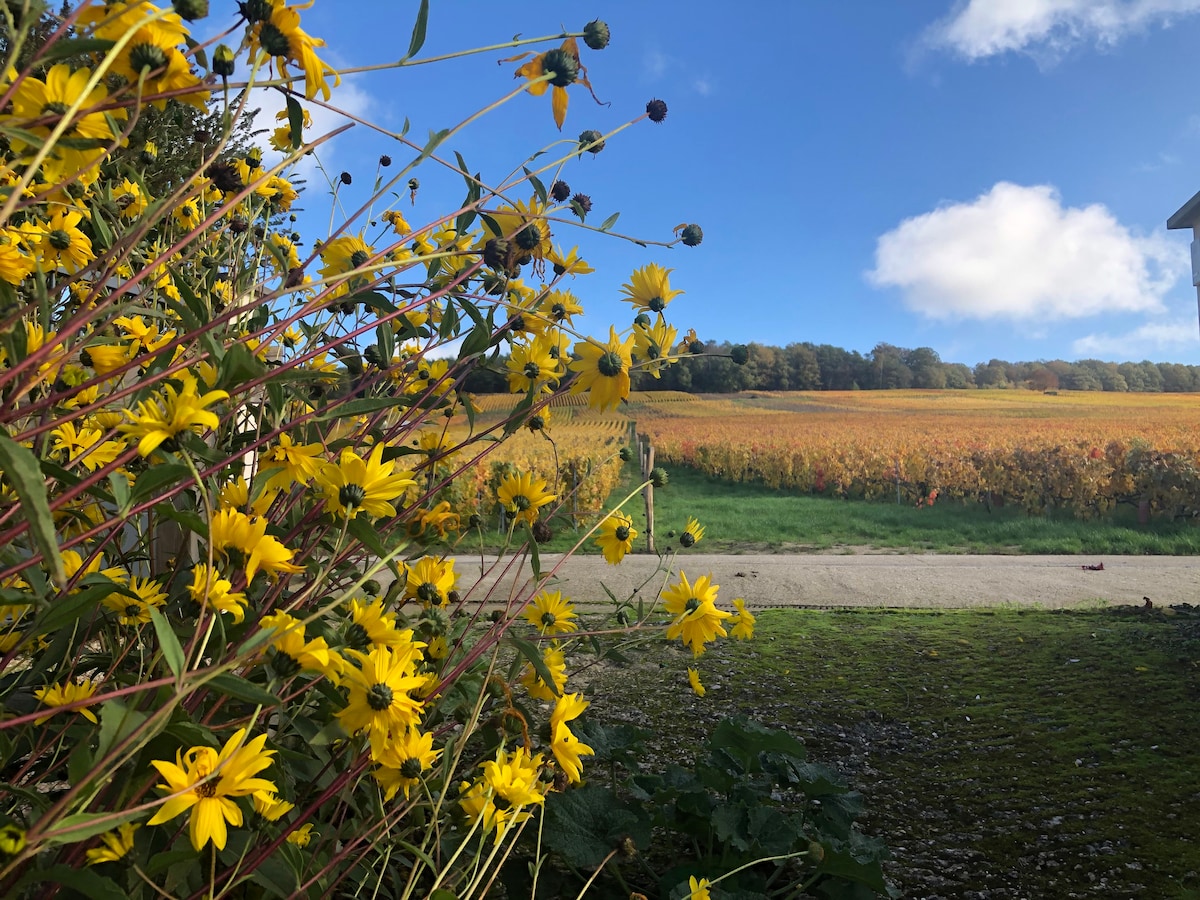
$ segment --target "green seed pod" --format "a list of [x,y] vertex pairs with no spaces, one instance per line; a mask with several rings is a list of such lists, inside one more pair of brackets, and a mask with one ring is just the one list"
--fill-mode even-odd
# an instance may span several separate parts
[[213,61],[213,71],[224,78],[233,75],[235,68],[235,57],[232,49],[224,44],[220,44],[214,52]]
[[183,19],[187,21],[194,21],[206,17],[209,12],[209,4],[208,0],[173,0],[173,6],[175,11]]
[[598,131],[589,129],[584,131],[579,135],[578,142],[580,154],[585,151],[591,152],[594,156],[605,148],[606,142],[602,140],[602,134]]
[[555,74],[550,80],[550,84],[556,87],[564,88],[576,81],[579,73],[579,62],[569,51],[557,48],[549,51],[543,56],[542,63],[543,72]]
[[748,359],[748,348],[744,345],[736,345],[731,349],[730,356],[733,362],[739,366],[747,364]]
[[585,45],[593,50],[604,50],[610,42],[610,28],[604,21],[598,19],[590,22],[584,27],[583,36]]
[[669,476],[665,469],[656,466],[650,473],[649,479],[653,487],[658,488],[663,488],[668,484]]
[[681,237],[682,243],[686,246],[698,246],[703,241],[703,232],[700,226],[696,224],[689,224],[682,230]]

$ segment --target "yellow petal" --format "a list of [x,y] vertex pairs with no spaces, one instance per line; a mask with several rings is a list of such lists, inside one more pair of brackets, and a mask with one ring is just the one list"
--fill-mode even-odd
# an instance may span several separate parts
[[552,94],[552,107],[555,121],[560,131],[564,123],[568,105],[568,95],[566,89],[561,87],[554,87]]

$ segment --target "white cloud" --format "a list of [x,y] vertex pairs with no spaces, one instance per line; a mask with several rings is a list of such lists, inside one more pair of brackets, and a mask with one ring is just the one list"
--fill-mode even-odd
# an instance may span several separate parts
[[1005,319],[1037,322],[1086,317],[1104,313],[1161,312],[1164,295],[1189,268],[1186,249],[1164,236],[1138,237],[1120,224],[1105,206],[1097,204],[1081,208],[1064,207],[1055,188],[1045,185],[1027,187],[1001,181],[972,202],[943,205],[933,211],[906,220],[877,240],[875,268],[866,275],[874,286],[901,288],[907,307],[932,319]]
[[1137,360],[1175,355],[1181,351],[1193,350],[1199,341],[1197,317],[1191,316],[1168,322],[1149,322],[1123,334],[1094,333],[1075,340],[1072,345],[1072,349],[1077,358],[1095,358],[1125,360]]
[[[261,107],[256,123],[257,127],[268,129],[254,140],[264,152],[264,158],[274,166],[283,156],[269,146],[270,133],[285,123],[275,120],[276,113],[286,108],[286,102],[281,94],[269,89],[256,89],[249,105]],[[308,180],[311,186],[319,184],[321,179],[317,164],[318,158],[332,178],[338,175],[335,160],[339,144],[350,144],[355,133],[365,126],[354,125],[351,129],[321,144],[313,155],[305,156],[289,171]],[[371,121],[375,108],[374,98],[350,79],[344,78],[340,86],[333,89],[330,104],[360,119]],[[326,108],[315,103],[301,100],[301,105],[309,114],[312,125],[304,131],[304,142],[313,141],[352,121],[340,112]]]
[[971,61],[1014,51],[1025,51],[1039,57],[1052,59],[1080,43],[1093,42],[1100,46],[1112,46],[1130,32],[1154,25],[1169,26],[1180,17],[1200,12],[1200,0],[965,0],[961,0],[950,14],[927,29],[924,43],[936,47],[946,48]]
[[645,51],[643,62],[643,69],[645,77],[652,80],[661,77],[673,63],[673,59],[659,50],[652,48]]

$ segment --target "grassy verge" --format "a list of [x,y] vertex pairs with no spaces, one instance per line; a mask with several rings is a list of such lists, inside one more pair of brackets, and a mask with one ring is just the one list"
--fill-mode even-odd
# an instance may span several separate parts
[[[659,643],[634,656],[628,668],[605,670],[588,689],[597,713],[652,729],[656,748],[677,762],[724,716],[739,712],[804,737],[813,760],[835,767],[868,798],[867,831],[885,838],[894,856],[888,874],[909,896],[1066,897],[1200,897],[1200,846],[1192,839],[1200,824],[1195,772],[1200,764],[1200,724],[1194,709],[1200,686],[1200,615],[1097,611],[1082,612],[1006,611],[974,612],[763,612],[754,642],[724,645],[699,661],[709,693],[702,701],[690,694],[683,673],[692,655]],[[676,683],[675,689],[663,691],[664,666]]]
[[[689,516],[695,516],[707,529],[702,550],[715,553],[806,552],[859,548],[911,552],[1025,554],[1200,555],[1200,528],[1189,522],[1154,521],[1138,526],[1134,510],[1121,509],[1110,519],[1090,521],[1051,517],[1030,517],[1017,510],[946,502],[919,509],[887,502],[852,501],[789,494],[753,484],[730,484],[683,467],[668,467],[669,485],[655,492],[657,544],[661,551],[683,527]],[[566,552],[588,531],[586,525],[574,529],[566,516],[553,519],[554,538],[544,546],[548,552]],[[639,494],[625,507],[640,534],[636,550],[645,551],[645,507]],[[637,486],[635,464],[628,463],[623,480],[608,501],[615,504]],[[493,521],[483,535],[486,548],[494,550],[504,542]],[[479,536],[473,533],[464,546],[478,547]],[[599,552],[588,542],[580,552]]]

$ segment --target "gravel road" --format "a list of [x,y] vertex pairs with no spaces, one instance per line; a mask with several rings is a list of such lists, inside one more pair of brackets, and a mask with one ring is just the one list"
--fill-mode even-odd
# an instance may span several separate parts
[[[676,572],[681,568],[691,579],[711,573],[724,605],[741,596],[751,608],[802,606],[973,608],[991,606],[1062,608],[1092,605],[1141,605],[1148,596],[1156,606],[1200,602],[1200,557],[1126,556],[1005,556],[905,554],[708,555],[691,553],[677,557]],[[568,559],[549,554],[542,556],[542,567],[568,583],[555,586],[577,602],[605,601],[601,582],[618,596],[624,598],[653,575],[658,557],[630,554],[618,567],[607,564],[601,556],[574,556]],[[478,573],[479,561],[460,556],[457,567],[468,585]],[[642,591],[648,600],[663,578],[661,574]],[[512,578],[499,578],[501,592],[512,590]],[[1102,571],[1083,568],[1103,564]],[[498,581],[494,576],[485,580],[488,585]]]

